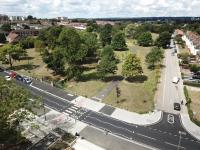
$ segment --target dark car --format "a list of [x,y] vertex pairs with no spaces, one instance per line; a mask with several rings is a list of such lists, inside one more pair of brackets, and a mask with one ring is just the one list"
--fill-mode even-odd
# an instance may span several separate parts
[[181,109],[181,107],[179,103],[174,103],[174,110],[180,111]]
[[23,77],[22,76],[17,74],[16,76],[16,80],[21,81],[23,81]]

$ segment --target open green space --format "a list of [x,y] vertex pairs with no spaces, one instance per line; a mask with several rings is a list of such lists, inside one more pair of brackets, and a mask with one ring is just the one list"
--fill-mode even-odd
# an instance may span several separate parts
[[151,70],[147,69],[147,65],[145,62],[145,57],[149,51],[150,51],[151,47],[142,47],[137,45],[135,41],[131,40],[127,40],[127,44],[129,49],[129,51],[121,52],[116,52],[117,56],[120,60],[120,62],[118,65],[118,73],[120,76],[121,69],[122,63],[123,65],[124,57],[129,53],[135,53],[141,60],[144,73],[144,79],[143,79],[139,82],[135,83],[131,83],[124,80],[119,84],[119,89],[121,90],[121,94],[119,98],[117,98],[116,93],[116,89],[113,89],[113,90],[106,98],[103,102],[104,102],[110,105],[124,109],[140,113],[145,113],[153,110],[154,108],[154,97],[156,89],[157,83],[160,73],[159,69]]

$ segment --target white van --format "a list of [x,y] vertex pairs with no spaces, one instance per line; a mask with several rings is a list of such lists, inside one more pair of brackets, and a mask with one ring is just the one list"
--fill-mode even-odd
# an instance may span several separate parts
[[173,77],[172,83],[178,84],[179,80],[181,79],[177,77]]

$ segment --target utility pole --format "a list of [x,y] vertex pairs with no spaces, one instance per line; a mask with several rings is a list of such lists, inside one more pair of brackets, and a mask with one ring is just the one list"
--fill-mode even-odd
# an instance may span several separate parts
[[44,110],[44,116],[45,122],[47,120],[46,117],[46,112],[44,102],[44,98],[42,98],[43,112]]

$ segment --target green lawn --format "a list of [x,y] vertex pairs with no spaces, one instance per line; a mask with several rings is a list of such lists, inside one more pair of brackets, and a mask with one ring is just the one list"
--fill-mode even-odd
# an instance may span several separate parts
[[153,110],[154,108],[154,97],[157,84],[157,80],[160,73],[159,69],[154,70],[152,71],[147,68],[147,64],[145,62],[145,58],[146,54],[150,51],[151,47],[143,47],[136,45],[136,41],[131,40],[127,40],[127,44],[129,48],[129,51],[121,52],[116,52],[117,55],[120,60],[120,62],[118,65],[119,69],[118,73],[120,76],[121,72],[121,67],[123,63],[124,59],[124,55],[125,56],[129,53],[135,53],[141,60],[142,65],[144,73],[144,74],[147,78],[148,79],[143,82],[135,83],[130,83],[124,80],[119,84],[119,87],[121,91],[121,95],[118,99],[118,102],[117,100],[116,93],[116,89],[112,89],[114,90],[108,95],[104,101],[104,102],[113,106],[125,109],[131,111],[141,113],[145,113]]

